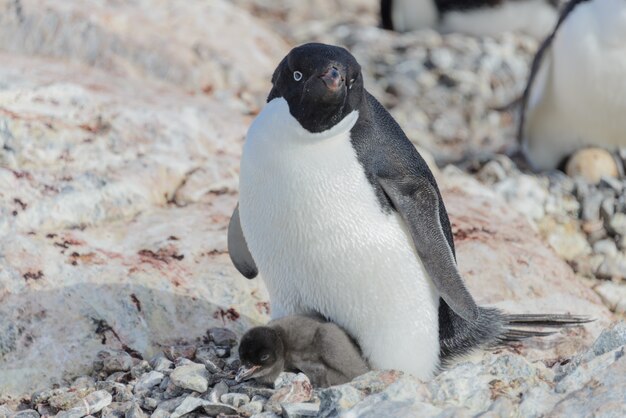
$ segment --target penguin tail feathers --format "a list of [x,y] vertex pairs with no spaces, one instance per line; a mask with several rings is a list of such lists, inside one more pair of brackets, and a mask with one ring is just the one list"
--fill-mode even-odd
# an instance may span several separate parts
[[477,348],[498,347],[536,337],[545,337],[556,333],[559,329],[579,326],[592,321],[590,317],[566,314],[508,314],[498,309],[489,307],[479,307],[480,314],[477,320],[472,322],[467,322],[453,312],[446,304],[441,303],[439,313],[440,335],[440,357],[444,366],[452,358],[468,353]]
[[497,338],[496,342],[505,343],[515,342],[534,337],[544,337],[556,333],[556,331],[540,331],[535,328],[565,328],[578,326],[595,320],[586,316],[563,314],[502,314],[502,319],[503,331]]

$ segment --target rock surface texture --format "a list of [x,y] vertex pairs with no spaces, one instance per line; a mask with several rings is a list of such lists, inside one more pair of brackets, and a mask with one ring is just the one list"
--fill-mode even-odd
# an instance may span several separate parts
[[[623,179],[603,176],[593,184],[561,174],[529,175],[506,157],[492,154],[514,147],[514,113],[495,109],[513,100],[522,89],[536,41],[514,34],[482,39],[424,31],[399,35],[376,29],[376,0],[322,1],[316,9],[292,0],[189,1],[185,0],[89,1],[0,1],[0,417],[157,417],[242,416],[246,417],[567,416],[623,416],[626,403],[626,324],[618,322],[626,312],[626,204]],[[361,62],[367,85],[391,110],[412,140],[440,163],[459,160],[436,174],[452,221],[460,269],[478,302],[513,312],[568,312],[592,316],[596,322],[508,348],[474,353],[425,383],[393,371],[374,371],[347,384],[322,390],[312,388],[306,375],[282,374],[274,388],[235,383],[238,338],[248,327],[266,322],[270,309],[262,280],[246,280],[233,268],[226,252],[226,227],[237,198],[239,157],[247,127],[265,99],[272,71],[292,45],[312,39],[348,46]],[[614,159],[619,166],[626,158],[626,152]]]

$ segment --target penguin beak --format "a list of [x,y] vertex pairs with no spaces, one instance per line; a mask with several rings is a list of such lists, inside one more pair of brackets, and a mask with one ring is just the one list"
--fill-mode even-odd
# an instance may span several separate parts
[[338,68],[334,66],[331,66],[319,77],[324,83],[328,89],[334,92],[336,91],[344,84],[345,80]]
[[239,369],[237,374],[234,380],[238,383],[244,380],[247,380],[252,377],[252,376],[257,370],[261,368],[261,366],[259,365],[247,366],[242,365]]

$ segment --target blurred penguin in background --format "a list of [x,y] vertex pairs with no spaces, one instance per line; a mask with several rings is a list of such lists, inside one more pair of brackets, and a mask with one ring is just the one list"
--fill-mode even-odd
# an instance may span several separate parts
[[611,151],[626,145],[626,0],[572,0],[565,8],[553,32],[543,43],[535,57],[523,98],[518,136],[521,142],[523,154],[533,169],[539,170],[555,169],[571,154],[582,147],[595,146]]
[[550,33],[558,19],[558,12],[556,6],[559,0],[381,0],[381,15],[383,28],[402,32],[428,28],[438,29],[443,32],[459,32],[477,36],[493,36],[508,31],[523,32],[538,39],[542,39]]

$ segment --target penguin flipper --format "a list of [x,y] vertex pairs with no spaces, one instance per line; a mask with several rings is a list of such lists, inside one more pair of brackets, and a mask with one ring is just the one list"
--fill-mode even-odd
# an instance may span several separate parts
[[249,250],[241,227],[238,206],[237,205],[231,218],[228,229],[228,249],[231,260],[239,272],[248,279],[252,279],[256,277],[258,273],[258,269]]
[[414,175],[406,175],[403,177],[394,179],[379,177],[378,181],[395,208],[407,225],[413,240],[418,255],[435,286],[444,300],[453,311],[467,321],[475,321],[481,313],[458,271],[453,253],[442,228],[439,211],[439,201],[437,192],[430,182],[425,178]]

